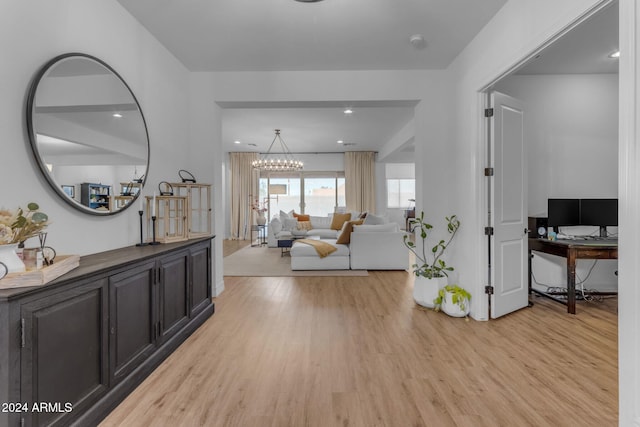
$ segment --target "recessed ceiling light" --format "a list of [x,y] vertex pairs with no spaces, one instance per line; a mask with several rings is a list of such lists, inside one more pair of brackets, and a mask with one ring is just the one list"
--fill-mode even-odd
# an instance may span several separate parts
[[236,141],[235,139],[234,144],[240,144],[241,142],[237,140]]
[[339,144],[343,144],[344,141],[342,140],[338,140],[337,143]]
[[123,117],[122,114],[118,113],[113,113],[112,117],[113,116],[115,118],[121,118]]
[[349,108],[348,108],[344,110],[344,114],[347,115],[353,114],[353,110]]
[[607,56],[610,58],[615,59],[616,59],[620,57],[620,51],[618,50],[614,52]]

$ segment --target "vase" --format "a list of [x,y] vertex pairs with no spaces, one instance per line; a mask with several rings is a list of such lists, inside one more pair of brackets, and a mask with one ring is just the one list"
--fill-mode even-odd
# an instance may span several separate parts
[[14,244],[10,244],[0,245],[0,262],[4,263],[7,267],[9,273],[13,273],[22,272],[26,271],[25,266],[22,260],[17,256],[16,250],[18,247],[18,243]]
[[415,276],[413,295],[414,301],[421,306],[429,308],[434,308],[434,301],[437,297],[440,289],[447,285],[447,278],[445,277],[428,278],[421,276]]
[[256,223],[261,226],[266,224],[266,218],[264,214],[265,213],[260,212],[256,218]]
[[444,296],[441,307],[442,311],[450,316],[455,317],[465,317],[469,314],[470,310],[470,302],[466,297],[462,302],[463,307],[464,305],[464,310],[461,308],[459,303],[454,304],[452,301],[452,293],[447,291]]

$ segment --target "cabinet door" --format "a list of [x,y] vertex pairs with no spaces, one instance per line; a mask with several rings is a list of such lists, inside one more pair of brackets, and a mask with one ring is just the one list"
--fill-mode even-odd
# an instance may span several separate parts
[[209,242],[195,247],[191,249],[191,265],[190,288],[190,316],[193,317],[211,304],[211,283],[212,279],[211,260],[210,254],[211,250],[211,245]]
[[110,373],[113,386],[125,377],[145,360],[153,352],[156,343],[154,290],[155,262],[148,262],[123,272],[109,277],[110,307]]
[[188,271],[189,259],[189,254],[187,250],[174,255],[160,259],[159,264],[160,278],[159,291],[160,323],[160,341],[164,342],[188,323],[188,306],[189,296],[188,291],[189,275]]
[[[107,303],[107,279],[98,279],[67,291],[21,305],[21,313],[24,330],[24,347],[21,353],[21,401],[29,404],[30,410],[25,415],[26,425],[68,425],[72,418],[96,402],[108,387],[107,363],[108,357],[108,338],[106,317]],[[54,405],[40,411],[33,411],[33,403]]]

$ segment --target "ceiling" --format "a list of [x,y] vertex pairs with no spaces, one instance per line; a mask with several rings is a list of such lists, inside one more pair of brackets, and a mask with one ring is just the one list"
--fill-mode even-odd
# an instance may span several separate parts
[[589,18],[556,41],[533,58],[518,71],[518,75],[535,74],[589,74],[618,73],[618,60],[613,60],[607,56],[618,49],[619,20],[618,15],[619,11],[618,4],[614,4]]
[[415,102],[392,103],[367,103],[355,102],[350,104],[353,114],[344,114],[345,106],[340,103],[321,102],[301,105],[291,108],[253,108],[227,108],[223,110],[222,133],[224,151],[255,151],[266,152],[274,137],[274,129],[281,129],[281,137],[292,152],[337,152],[366,150],[379,151],[385,143],[391,139],[413,118]]
[[[315,3],[303,3],[291,0],[117,0],[191,71],[255,71],[409,69],[444,69],[504,4],[506,0],[358,0],[326,0]],[[412,34],[423,34],[427,43],[425,49],[414,49],[408,40]]]
[[[117,0],[191,71],[232,71],[445,69],[506,2],[502,0],[404,0],[401,5],[395,0],[326,0],[315,3],[303,3],[292,0],[185,0],[180,2],[168,0]],[[223,104],[223,151],[266,151],[274,136],[274,128],[282,129],[282,138],[293,152],[340,152],[350,150],[378,150],[413,118],[413,105],[405,103],[374,103],[358,102],[329,103],[306,102],[293,104]],[[611,73],[611,62],[593,60],[604,51],[609,54],[612,45],[617,46],[617,6],[615,11],[606,11],[591,19],[550,47],[523,68],[520,73],[601,72],[603,68],[587,68],[608,66]],[[413,138],[384,160],[388,162],[413,162]],[[408,41],[412,34],[423,34],[427,45],[417,49]],[[349,117],[342,112],[348,106],[355,112]],[[336,144],[341,139],[347,144]]]

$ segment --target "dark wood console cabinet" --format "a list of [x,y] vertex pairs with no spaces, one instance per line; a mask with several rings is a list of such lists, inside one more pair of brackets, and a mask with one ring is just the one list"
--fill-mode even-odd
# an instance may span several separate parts
[[0,406],[0,426],[39,426],[96,425],[160,364],[173,351],[214,312],[211,290],[212,286],[211,237],[163,245],[125,248],[82,257],[78,268],[41,287],[0,290]]

